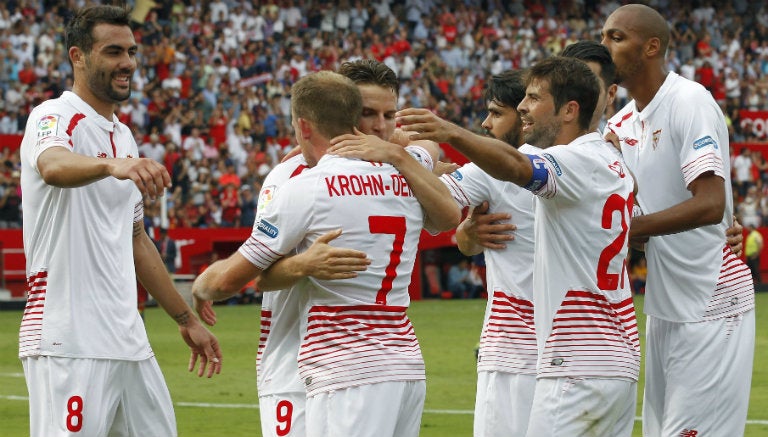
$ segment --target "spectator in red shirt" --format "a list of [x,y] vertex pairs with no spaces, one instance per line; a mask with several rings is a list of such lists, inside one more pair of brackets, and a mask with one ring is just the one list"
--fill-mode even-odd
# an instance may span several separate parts
[[219,178],[219,187],[225,187],[228,185],[234,185],[235,188],[239,188],[241,184],[241,181],[235,170],[235,166],[233,161],[228,158],[225,162],[225,166],[226,170]]
[[232,227],[239,226],[239,224],[241,213],[241,201],[238,190],[233,183],[228,183],[224,188],[220,196],[222,211],[221,225],[224,227]]
[[696,70],[696,78],[698,82],[711,92],[712,92],[715,84],[715,73],[713,68],[709,61],[705,60],[700,68]]
[[33,67],[32,63],[29,61],[24,61],[22,69],[19,70],[18,74],[19,82],[28,86],[32,85],[36,83],[38,78]]
[[226,131],[228,122],[228,117],[225,115],[220,102],[215,109],[214,107],[208,123],[208,135],[213,144],[217,148],[219,148],[226,143],[227,135]]

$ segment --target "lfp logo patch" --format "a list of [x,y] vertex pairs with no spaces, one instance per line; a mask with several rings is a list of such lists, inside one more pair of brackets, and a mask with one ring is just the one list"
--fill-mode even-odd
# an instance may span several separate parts
[[42,138],[53,134],[56,130],[58,123],[58,117],[53,115],[46,115],[39,120],[37,124],[37,134],[38,138]]
[[278,228],[264,219],[260,219],[258,226],[257,224],[257,229],[266,235],[271,238],[276,238],[278,235]]
[[261,191],[259,198],[257,202],[257,217],[263,215],[264,211],[269,203],[273,200],[276,190],[276,186],[275,185],[264,187]]
[[708,146],[712,146],[713,148],[717,150],[718,149],[718,145],[716,141],[710,136],[707,136],[702,138],[695,141],[693,145],[694,150],[697,150]]
[[452,177],[458,181],[460,181],[463,179],[463,175],[462,174],[459,170],[455,170],[452,174],[451,172],[451,177]]

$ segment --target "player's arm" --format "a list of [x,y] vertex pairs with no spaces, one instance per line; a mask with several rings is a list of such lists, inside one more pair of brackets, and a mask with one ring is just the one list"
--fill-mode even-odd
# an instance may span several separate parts
[[448,121],[442,119],[427,109],[415,108],[409,108],[397,112],[397,120],[405,131],[417,132],[411,136],[412,141],[425,139],[441,143],[448,143],[485,171],[494,178],[511,182],[524,187],[531,181],[533,174],[533,165],[527,156],[519,152],[512,146],[500,140],[475,134]]
[[649,237],[677,233],[704,226],[716,224],[722,221],[725,210],[725,187],[723,178],[710,171],[704,173],[690,183],[688,187],[692,194],[691,198],[669,208],[650,214],[637,216],[632,219],[629,235],[630,241],[634,243],[645,243]]
[[[446,231],[454,228],[460,223],[461,213],[447,188],[434,174],[415,159],[402,147],[396,144],[385,141],[373,135],[366,135],[356,130],[354,134],[348,134],[337,137],[331,140],[331,146],[326,153],[345,157],[363,159],[374,162],[386,162],[392,164],[406,179],[411,190],[423,207],[427,215],[426,228],[435,231]],[[433,163],[437,154],[436,144],[426,144],[422,141],[419,146],[427,150]]]
[[458,248],[465,255],[469,256],[479,254],[485,249],[504,249],[506,246],[504,242],[514,240],[514,236],[510,233],[517,228],[514,224],[506,222],[512,217],[506,213],[488,213],[489,206],[487,201],[474,208],[466,219],[457,227],[455,235]]
[[216,261],[203,271],[194,281],[192,287],[193,296],[198,299],[206,301],[217,301],[229,298],[239,293],[246,284],[258,276],[262,273],[262,269],[258,267],[245,258],[238,250],[225,259]]
[[64,188],[80,187],[100,180],[110,176],[123,180],[128,179],[132,180],[144,195],[154,198],[162,194],[164,188],[171,187],[171,179],[165,167],[152,159],[144,158],[95,158],[72,152],[68,148],[55,146],[44,150],[37,159],[37,166],[41,176],[48,185]]
[[305,277],[311,277],[322,280],[328,280],[347,279],[357,277],[357,272],[366,270],[370,262],[365,253],[357,250],[333,247],[329,243],[342,234],[342,230],[338,229],[327,233],[321,236],[304,252],[290,256],[283,257],[260,274],[259,289],[263,291],[286,289]]
[[222,356],[216,337],[202,325],[200,321],[193,314],[192,310],[175,288],[155,245],[144,230],[143,222],[140,220],[133,223],[133,251],[135,267],[137,278],[158,303],[177,323],[183,339],[190,347],[192,351],[188,370],[193,371],[198,358],[200,358],[200,365],[198,371],[198,376],[202,376],[208,368],[207,376],[211,377],[215,373],[221,373]]

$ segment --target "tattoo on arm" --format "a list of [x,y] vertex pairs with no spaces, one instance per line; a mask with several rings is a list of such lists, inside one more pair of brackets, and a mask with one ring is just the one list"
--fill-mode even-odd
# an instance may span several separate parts
[[143,230],[143,222],[139,221],[133,223],[133,237],[135,238],[139,236]]
[[185,310],[184,312],[174,315],[173,317],[177,324],[181,326],[186,326],[189,321],[190,316],[189,312]]

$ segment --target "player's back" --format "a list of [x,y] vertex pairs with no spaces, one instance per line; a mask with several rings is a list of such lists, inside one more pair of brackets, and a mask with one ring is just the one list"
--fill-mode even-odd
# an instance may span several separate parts
[[405,312],[409,304],[408,288],[424,219],[423,210],[411,191],[404,177],[389,165],[329,156],[324,156],[315,168],[289,182],[309,192],[303,200],[312,203],[304,206],[312,212],[307,225],[304,248],[320,235],[341,227],[342,235],[333,242],[334,246],[351,248],[366,252],[371,260],[367,270],[351,280],[323,281],[310,278],[298,286],[305,287],[309,302],[305,309],[306,332],[299,356],[300,369],[308,394],[358,385],[390,381],[424,380],[423,360],[413,328]]
[[[312,217],[307,229],[307,243],[330,230],[342,228],[342,235],[332,242],[334,246],[352,248],[365,252],[371,260],[369,267],[354,279],[327,281],[310,279],[317,290],[312,294],[312,303],[319,305],[381,305],[407,307],[410,302],[407,291],[424,220],[424,214],[420,204],[411,191],[404,177],[390,165],[336,157],[327,155],[310,171],[296,178],[296,183],[306,187],[312,186],[314,200]],[[302,177],[312,182],[303,182]]]

